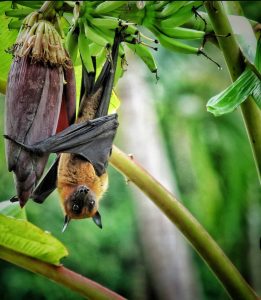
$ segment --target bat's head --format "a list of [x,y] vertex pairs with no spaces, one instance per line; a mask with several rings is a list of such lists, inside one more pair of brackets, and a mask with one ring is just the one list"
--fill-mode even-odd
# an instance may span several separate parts
[[64,231],[65,229],[67,224],[69,223],[70,219],[80,219],[92,217],[95,224],[101,228],[102,228],[101,217],[98,211],[98,202],[96,199],[95,195],[88,187],[84,185],[81,185],[77,187],[65,201],[64,203],[65,215],[66,213],[65,222],[65,226]]

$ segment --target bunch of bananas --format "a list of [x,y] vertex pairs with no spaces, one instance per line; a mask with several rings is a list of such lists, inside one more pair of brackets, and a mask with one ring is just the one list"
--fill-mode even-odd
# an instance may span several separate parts
[[[153,73],[157,73],[157,67],[153,56],[149,48],[157,50],[154,44],[158,41],[145,37],[133,22],[125,21],[117,17],[122,9],[127,9],[127,1],[105,1],[98,5],[92,2],[84,2],[76,4],[74,8],[74,16],[73,23],[67,35],[66,42],[66,46],[74,63],[77,63],[77,55],[79,52],[82,61],[88,70],[92,71],[93,66],[91,57],[96,56],[96,63],[98,68],[103,64],[107,56],[110,55],[110,49],[112,45],[116,28],[121,28],[124,30],[126,38],[124,43],[120,45],[119,54],[119,58],[121,61],[122,70],[126,62],[125,55],[125,46],[129,47],[132,50],[141,58]],[[151,45],[147,44],[142,40],[147,40],[153,44]]]
[[[61,1],[65,12],[69,11],[73,13],[73,18],[69,17],[64,14],[70,25],[65,44],[74,64],[78,64],[79,56],[89,72],[93,70],[92,56],[96,56],[97,67],[102,64],[110,53],[110,48],[113,42],[115,29],[120,27],[124,28],[126,35],[125,43],[121,44],[119,55],[123,66],[125,62],[125,48],[126,46],[136,53],[144,62],[152,72],[157,73],[157,67],[151,49],[156,50],[158,41],[162,46],[176,52],[188,54],[204,54],[201,46],[205,36],[205,30],[202,31],[190,29],[185,27],[186,23],[200,15],[197,13],[197,9],[203,4],[203,1],[105,1]],[[13,10],[5,13],[9,16],[18,17],[20,11],[20,17],[25,15],[26,11],[33,8],[30,3],[39,2],[38,5],[43,1],[14,1],[14,2],[27,7]],[[146,27],[156,38],[150,38],[141,33],[140,29]],[[188,40],[193,40],[200,39],[200,43],[197,48],[187,43]]]

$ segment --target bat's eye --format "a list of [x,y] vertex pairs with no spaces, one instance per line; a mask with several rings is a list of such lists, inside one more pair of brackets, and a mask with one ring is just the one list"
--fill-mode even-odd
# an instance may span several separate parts
[[88,207],[91,211],[95,205],[95,201],[93,200],[92,200],[88,203]]
[[81,211],[81,209],[79,205],[77,204],[73,204],[72,206],[72,210],[75,214],[79,214]]

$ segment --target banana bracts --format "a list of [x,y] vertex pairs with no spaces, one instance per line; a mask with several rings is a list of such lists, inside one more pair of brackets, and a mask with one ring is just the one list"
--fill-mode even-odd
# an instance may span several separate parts
[[[19,200],[21,206],[24,206],[30,196],[38,181],[42,175],[48,157],[47,153],[41,156],[34,156],[12,140],[30,145],[38,142],[54,134],[59,121],[60,128],[67,126],[69,122],[73,122],[75,118],[75,86],[73,70],[69,57],[63,48],[60,38],[57,32],[50,23],[39,19],[39,13],[32,13],[25,20],[13,49],[14,59],[8,77],[5,118],[5,133],[10,139],[6,141],[6,154],[8,167],[9,171],[13,171],[17,193],[13,200]],[[61,107],[64,106],[64,115],[59,119]],[[67,121],[67,125],[61,124]],[[67,84],[63,83],[67,80]]]

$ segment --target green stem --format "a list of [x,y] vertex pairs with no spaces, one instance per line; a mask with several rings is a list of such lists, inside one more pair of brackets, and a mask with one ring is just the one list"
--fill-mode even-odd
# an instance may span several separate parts
[[17,265],[30,271],[44,276],[80,294],[84,297],[89,299],[98,300],[105,300],[110,299],[121,300],[126,299],[121,296],[97,283],[70,270],[62,266],[55,266],[41,261],[27,256],[8,249],[4,247],[0,246],[0,258]]
[[[232,81],[234,81],[239,77],[246,67],[244,62],[244,58],[237,43],[233,34],[233,31],[223,6],[220,1],[206,1],[205,6],[214,30],[217,36],[220,35],[225,35],[231,32],[231,36],[227,38],[221,38],[217,37],[220,47],[224,55],[225,59]],[[258,175],[261,182],[261,112],[257,105],[250,96],[246,101],[241,104],[241,108],[242,114],[247,131],[249,139],[257,169]]]
[[110,163],[143,191],[166,215],[179,229],[192,245],[199,254],[206,262],[217,277],[224,286],[232,298],[237,300],[258,299],[257,295],[246,282],[220,248],[201,225],[179,201],[156,180],[131,158],[115,147],[113,147]]

